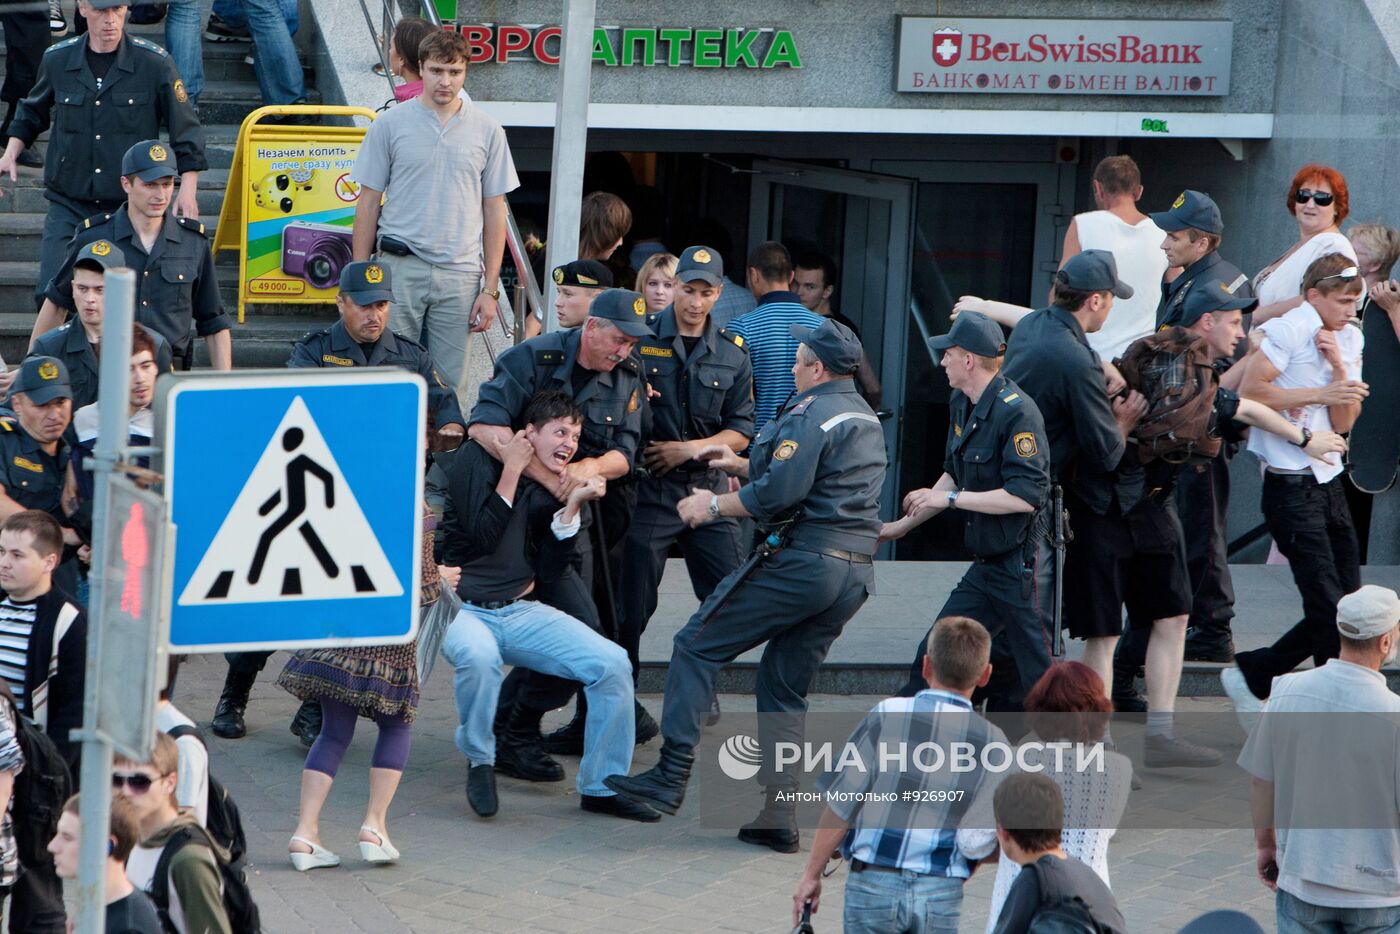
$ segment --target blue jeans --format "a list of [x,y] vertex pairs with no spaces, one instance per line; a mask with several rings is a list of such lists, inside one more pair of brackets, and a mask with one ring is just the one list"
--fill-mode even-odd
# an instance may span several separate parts
[[300,61],[291,37],[298,27],[296,0],[216,0],[212,11],[232,27],[246,26],[253,38],[255,67],[263,102],[268,105],[304,103],[306,95]]
[[964,879],[925,875],[908,871],[896,872],[867,869],[858,873],[849,873],[845,888],[843,921],[845,934],[929,934],[933,932],[957,933]]
[[202,55],[202,21],[199,0],[172,0],[168,3],[165,24],[165,42],[190,101],[196,107],[205,82]]
[[1312,905],[1281,889],[1276,891],[1277,934],[1400,934],[1400,906],[1381,908],[1338,908]]
[[460,720],[454,741],[473,765],[494,763],[496,742],[492,727],[503,677],[501,667],[504,662],[583,683],[587,700],[584,752],[576,779],[580,795],[612,796],[602,781],[608,775],[629,773],[635,735],[634,698],[630,664],[625,651],[568,614],[536,601],[521,600],[495,611],[465,604],[443,639],[442,654],[455,667],[454,690]]

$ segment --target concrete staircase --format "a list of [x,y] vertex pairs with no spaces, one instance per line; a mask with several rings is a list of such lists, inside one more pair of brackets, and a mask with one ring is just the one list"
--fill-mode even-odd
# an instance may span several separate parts
[[[33,295],[46,204],[42,184],[43,170],[21,168],[17,189],[6,178],[2,184],[6,193],[0,200],[0,353],[7,364],[15,365],[23,358],[34,319]],[[238,130],[245,116],[262,104],[254,69],[243,60],[252,48],[249,43],[204,43],[205,88],[201,96],[200,115],[204,125],[209,170],[200,174],[198,198],[201,218],[212,236],[227,189]],[[323,327],[336,317],[332,305],[256,305],[247,310],[247,324],[234,326],[233,353],[235,367],[284,366],[292,343],[313,328]],[[229,317],[236,317],[238,256],[227,251],[216,258],[221,294]],[[130,31],[163,45],[163,25],[134,28]],[[307,75],[308,96],[313,104],[320,100],[312,74]],[[196,366],[206,364],[203,342],[196,339]],[[47,155],[48,133],[35,144],[39,152]],[[314,29],[314,22],[304,21],[302,31]],[[204,3],[206,20],[209,4]]]

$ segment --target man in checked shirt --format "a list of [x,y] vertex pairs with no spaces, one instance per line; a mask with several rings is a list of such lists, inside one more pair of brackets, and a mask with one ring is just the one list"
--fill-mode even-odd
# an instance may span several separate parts
[[[819,907],[824,867],[835,850],[850,861],[843,922],[846,934],[957,930],[964,885],[974,865],[955,848],[956,830],[988,774],[981,768],[954,772],[950,767],[928,770],[913,766],[916,761],[932,762],[937,757],[909,754],[911,768],[845,768],[822,777],[817,786],[826,804],[803,874],[793,894],[794,924],[808,902],[814,915]],[[984,625],[962,616],[939,619],[930,632],[922,671],[929,687],[911,698],[890,698],[875,706],[847,741],[858,750],[862,763],[880,763],[882,751],[911,750],[926,742],[940,748],[948,759],[954,743],[971,743],[979,762],[985,745],[1008,743],[1002,731],[972,711],[971,693],[990,679],[990,637]]]

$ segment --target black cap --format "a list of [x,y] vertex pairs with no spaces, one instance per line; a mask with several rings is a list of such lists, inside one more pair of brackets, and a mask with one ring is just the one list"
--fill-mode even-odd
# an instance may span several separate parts
[[95,263],[104,270],[121,267],[125,265],[124,253],[110,241],[101,239],[85,245],[74,258],[74,265],[86,261]]
[[57,358],[45,356],[36,356],[24,359],[11,386],[11,393],[24,393],[29,400],[38,405],[44,405],[56,398],[72,398],[69,373],[65,365]]
[[1117,298],[1128,299],[1135,293],[1132,287],[1118,280],[1115,258],[1111,252],[1103,250],[1085,250],[1072,257],[1055,275],[1055,281],[1078,291],[1111,291]]
[[383,301],[393,302],[394,298],[391,280],[391,271],[388,267],[372,261],[358,261],[346,265],[342,271],[339,284],[340,292],[357,305],[367,305]]
[[828,318],[815,328],[793,323],[788,330],[792,336],[806,345],[831,372],[841,375],[853,374],[861,361],[862,349],[860,341],[848,327],[834,319]]
[[176,162],[167,145],[156,138],[139,142],[130,147],[123,156],[121,171],[122,176],[136,175],[141,181],[148,183],[160,178],[177,176]]
[[654,332],[646,323],[647,309],[645,301],[639,293],[631,290],[616,288],[610,288],[600,293],[589,306],[589,316],[609,321],[625,334],[632,337],[654,336]]
[[1251,309],[1259,303],[1256,298],[1239,296],[1235,294],[1241,284],[1248,280],[1238,277],[1233,284],[1218,278],[1192,281],[1189,285],[1173,324],[1182,327],[1189,327],[1206,314],[1218,311]]
[[604,290],[613,286],[614,280],[611,272],[603,263],[593,260],[576,260],[555,268],[553,275],[556,285],[564,285]]
[[1209,234],[1220,236],[1223,232],[1223,223],[1218,206],[1207,194],[1193,190],[1185,190],[1178,195],[1168,211],[1149,214],[1155,224],[1164,231],[1171,232],[1194,228]]
[[685,248],[679,259],[676,274],[676,281],[682,283],[698,280],[717,286],[722,284],[724,274],[722,258],[717,250],[702,245]]
[[975,312],[963,312],[955,319],[949,333],[929,338],[928,345],[935,350],[942,351],[954,346],[983,357],[997,357],[1005,352],[1004,336],[1000,326],[985,315]]

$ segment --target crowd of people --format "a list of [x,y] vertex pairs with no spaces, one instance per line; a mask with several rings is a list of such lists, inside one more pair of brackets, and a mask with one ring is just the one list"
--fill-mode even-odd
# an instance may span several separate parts
[[[1184,660],[1224,662],[1223,686],[1239,712],[1394,709],[1378,671],[1397,649],[1400,598],[1362,584],[1343,454],[1366,397],[1359,318],[1383,315],[1400,334],[1399,232],[1373,223],[1340,230],[1351,205],[1344,177],[1328,165],[1303,166],[1285,196],[1299,238],[1252,280],[1220,256],[1225,222],[1210,195],[1190,189],[1148,214],[1137,164],[1109,156],[1093,171],[1095,210],[1073,218],[1046,306],[1032,310],[969,294],[956,303],[948,332],[930,341],[952,393],[944,467],[894,503],[881,503],[887,465],[879,379],[840,304],[832,259],[759,242],[737,270],[718,239],[667,246],[653,199],[592,191],[583,200],[579,255],[552,268],[558,329],[535,318],[478,387],[467,367],[468,340],[499,316],[507,195],[520,185],[503,129],[464,94],[469,49],[462,36],[405,18],[390,40],[403,94],[368,130],[351,175],[362,188],[333,324],[295,343],[288,367],[399,366],[421,375],[429,389],[421,635],[451,666],[466,805],[483,820],[498,815],[497,776],[546,784],[566,777],[558,756],[575,756],[582,811],[649,824],[681,810],[704,727],[719,718],[715,678],[737,656],[762,645],[756,687],[764,805],[738,839],[785,854],[800,850],[794,775],[774,761],[777,744],[802,739],[808,690],[833,643],[873,592],[875,552],[945,510],[959,510],[973,562],[919,641],[904,696],[881,703],[851,739],[871,744],[889,714],[924,717],[946,741],[1006,741],[973,710],[1022,711],[1042,741],[1111,745],[1110,712],[1146,712],[1143,768],[1215,768],[1221,752],[1179,737],[1173,714]],[[193,76],[178,52],[189,10],[168,11],[170,52],[124,33],[124,5],[80,0],[88,35],[54,46],[12,117],[0,172],[13,175],[38,134],[98,140],[70,150],[87,171],[45,169],[49,201],[31,355],[7,377],[11,415],[0,419],[0,677],[10,697],[0,713],[0,893],[10,892],[11,931],[62,930],[61,880],[75,874],[77,799],[66,801],[37,851],[31,813],[15,809],[25,736],[47,736],[55,764],[77,765],[70,731],[81,722],[91,482],[81,465],[96,436],[105,270],[124,265],[139,272],[128,425],[135,444],[150,442],[154,376],[192,362],[192,327],[217,370],[232,367],[231,340],[192,191],[204,163]],[[868,810],[828,805],[793,897],[794,920],[818,908],[828,858],[847,859],[846,930],[956,930],[963,885],[979,863],[999,858],[989,931],[1026,932],[1051,908],[1103,932],[1125,929],[1109,883],[1109,843],[1134,784],[1133,763],[1112,751],[1102,773],[972,777],[965,804],[941,801],[891,822]],[[238,930],[241,853],[194,721],[173,705],[174,665],[159,702],[152,760],[116,763],[106,894],[114,930]],[[275,680],[302,703],[290,728],[308,748],[288,860],[298,872],[340,864],[321,836],[320,815],[361,717],[377,725],[359,856],[373,864],[401,860],[387,828],[431,659],[411,645],[296,651]],[[1290,930],[1391,930],[1400,924],[1400,888],[1339,858],[1358,838],[1293,831],[1256,811],[1259,870]],[[1225,528],[1230,459],[1244,443],[1263,466],[1263,515],[1301,595],[1305,617],[1270,647],[1234,654]],[[700,608],[675,637],[659,724],[635,698],[641,637],[657,607],[661,573],[673,549],[681,554]],[[53,107],[65,81],[109,68],[123,57],[161,102],[136,120],[113,125],[95,108]],[[248,696],[272,653],[232,653],[210,728],[226,740],[245,736]],[[1283,744],[1256,730],[1239,761],[1271,802]],[[822,779],[848,801],[908,776],[848,771]],[[631,775],[634,747],[661,735],[658,763]],[[1084,643],[1083,663],[1056,661],[1061,629]],[[1370,835],[1367,865],[1382,865],[1400,843]],[[267,9],[245,0],[260,62]],[[543,715],[574,703],[573,721],[545,737]],[[209,31],[237,31],[226,8]]]

